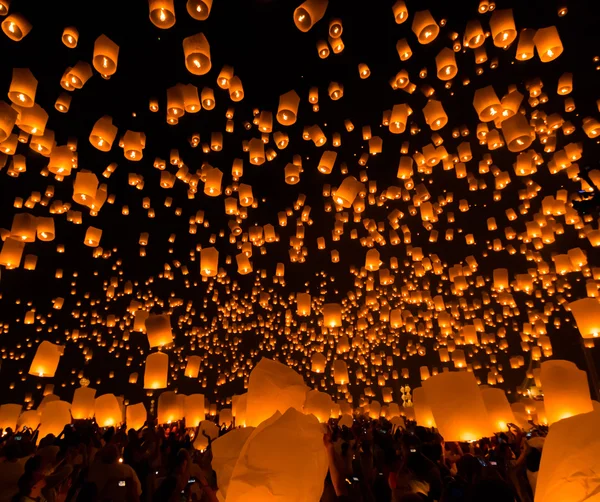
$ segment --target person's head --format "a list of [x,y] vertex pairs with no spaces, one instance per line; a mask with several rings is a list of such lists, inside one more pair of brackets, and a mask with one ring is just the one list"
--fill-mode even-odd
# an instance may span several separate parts
[[515,502],[516,498],[513,490],[510,485],[503,481],[495,479],[491,479],[487,480],[483,480],[476,483],[473,489],[470,501],[473,502]]
[[15,462],[21,455],[21,451],[20,446],[16,441],[11,441],[6,444],[3,450],[3,454],[7,462]]
[[456,464],[459,478],[460,477],[464,480],[469,483],[474,483],[480,478],[482,465],[476,457],[470,454],[465,454],[460,458]]
[[103,464],[113,464],[117,462],[119,457],[119,452],[117,446],[112,444],[106,446],[101,450],[100,454],[100,458]]
[[20,477],[18,482],[19,494],[23,496],[27,496],[36,500],[41,495],[41,491],[46,485],[45,475],[39,471],[27,472]]

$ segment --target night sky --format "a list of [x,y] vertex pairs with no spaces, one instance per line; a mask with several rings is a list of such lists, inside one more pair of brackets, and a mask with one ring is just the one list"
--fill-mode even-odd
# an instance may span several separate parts
[[[583,117],[598,117],[598,6],[596,2],[498,1],[495,9],[514,8],[516,29],[557,26],[565,52],[551,63],[541,63],[537,55],[527,61],[515,61],[516,41],[505,51],[486,40],[488,61],[477,66],[468,47],[455,53],[459,73],[448,88],[436,77],[435,57],[443,47],[452,47],[451,32],[461,41],[467,21],[477,18],[488,31],[490,14],[478,14],[478,1],[407,1],[409,21],[396,25],[390,1],[367,2],[331,0],[324,17],[307,34],[297,30],[292,17],[298,2],[275,0],[215,0],[208,20],[196,21],[187,14],[184,0],[175,0],[176,24],[166,31],[151,24],[146,0],[90,2],[77,1],[33,2],[14,0],[9,11],[22,13],[33,25],[31,32],[18,44],[0,34],[0,87],[8,92],[13,68],[30,68],[38,82],[36,102],[49,112],[48,128],[54,131],[57,146],[77,137],[78,169],[61,182],[42,173],[49,160],[20,143],[17,152],[27,157],[27,171],[15,178],[0,170],[0,228],[10,230],[15,212],[46,216],[53,201],[60,200],[83,214],[83,224],[76,225],[55,213],[56,240],[26,244],[24,255],[38,255],[37,268],[1,270],[0,403],[22,403],[28,392],[38,405],[45,384],[54,384],[54,393],[69,401],[82,375],[101,393],[111,392],[135,402],[151,399],[143,388],[144,359],[150,351],[145,334],[131,332],[130,301],[137,298],[153,313],[170,313],[175,343],[165,349],[172,365],[168,388],[184,393],[202,392],[214,403],[244,391],[244,376],[236,371],[247,372],[263,356],[296,365],[309,385],[344,399],[331,378],[331,359],[345,357],[351,370],[349,391],[357,401],[366,385],[382,400],[376,376],[383,373],[398,402],[400,385],[419,386],[419,366],[454,368],[452,363],[441,363],[436,349],[446,343],[436,324],[428,328],[422,320],[434,311],[426,302],[409,304],[400,292],[403,286],[442,295],[449,312],[455,304],[459,323],[468,323],[465,312],[481,318],[485,309],[494,309],[493,320],[486,324],[486,334],[506,327],[507,350],[497,349],[499,338],[488,347],[464,347],[480,381],[485,384],[490,366],[502,366],[503,388],[513,392],[522,383],[531,353],[522,353],[520,334],[531,313],[542,313],[547,302],[555,306],[546,323],[555,358],[569,359],[585,369],[581,337],[558,297],[571,301],[586,296],[586,277],[579,271],[552,280],[556,291],[547,293],[538,274],[534,280],[541,297],[512,291],[518,309],[504,319],[490,280],[494,268],[507,268],[511,279],[537,266],[520,249],[532,251],[554,271],[552,256],[580,246],[590,267],[598,266],[598,252],[580,232],[557,217],[565,232],[541,248],[504,237],[506,225],[521,234],[540,209],[542,199],[564,188],[575,199],[582,184],[564,170],[552,176],[546,163],[553,157],[536,138],[531,147],[545,160],[531,177],[516,177],[512,166],[517,154],[502,148],[491,152],[476,139],[478,118],[472,102],[475,90],[492,84],[500,99],[512,84],[525,96],[521,105],[529,119],[533,110],[560,114],[577,127],[573,135],[556,134],[556,152],[569,143],[580,142],[584,150],[578,168],[598,168],[598,144],[581,130]],[[450,120],[438,133],[451,156],[463,140],[470,143],[473,157],[465,166],[481,188],[470,192],[469,183],[438,163],[430,174],[414,172],[414,184],[424,183],[434,202],[452,192],[454,201],[444,207],[432,227],[440,233],[434,244],[410,200],[386,199],[380,206],[367,204],[361,220],[355,223],[352,207],[339,242],[331,241],[336,213],[323,186],[337,187],[348,174],[360,179],[362,169],[376,186],[377,200],[389,186],[405,187],[396,174],[404,141],[410,156],[432,142],[432,132],[423,117],[424,85],[431,86]],[[364,219],[385,222],[385,246],[375,245],[386,269],[394,256],[399,264],[393,286],[379,286],[378,272],[370,272],[380,299],[411,312],[425,336],[390,327],[375,309],[364,306],[367,271],[359,284],[350,267],[364,267],[367,249],[359,241],[368,235]],[[244,232],[256,225],[273,224],[280,240],[253,247],[251,275],[239,275],[236,268],[237,245],[230,242],[229,222],[236,219],[224,213],[225,190],[233,184],[231,165],[236,157],[244,160],[244,173],[239,182],[251,185],[256,203],[239,222]],[[81,60],[91,63],[95,39],[103,33],[120,46],[117,73],[107,81],[96,72],[73,96],[68,114],[54,109],[64,71]],[[166,170],[175,174],[178,166],[169,165],[170,149],[178,149],[181,159],[193,174],[205,163],[223,170],[223,195],[208,198],[200,181],[194,198],[188,198],[188,185],[179,179],[171,190],[159,187],[161,172],[152,166],[156,157],[167,160]],[[273,111],[273,130],[288,133],[291,143],[281,151],[269,140],[278,157],[259,166],[251,165],[241,142],[261,135],[252,122],[254,109]],[[175,126],[166,123],[166,91],[179,83],[214,89],[216,108],[183,116]],[[115,199],[94,216],[72,200],[74,177],[82,168],[94,172]],[[194,76],[185,69],[182,40],[201,31],[209,41],[213,69],[205,76]],[[47,379],[26,374],[41,339],[66,346],[55,377]],[[487,281],[483,287],[472,285],[463,297],[452,294],[446,270],[471,256],[479,264],[470,281],[481,275]],[[447,20],[433,44],[420,45],[410,28],[415,10],[429,9],[438,23]],[[110,152],[99,152],[87,140],[95,122],[106,114],[120,130]],[[305,263],[290,263],[290,241],[303,208],[293,209],[302,193],[312,221],[304,224]],[[327,38],[328,23],[333,18],[342,19],[344,51],[320,60],[315,44]],[[200,278],[198,249],[211,246],[214,233],[223,271],[217,281]],[[301,98],[297,123],[286,128],[275,121],[279,96],[294,89]],[[405,134],[393,135],[382,123],[383,112],[402,102],[413,108]],[[117,142],[126,130],[146,132],[147,141],[141,162],[128,161]],[[235,104],[215,81],[224,64],[232,66],[243,83],[245,99]],[[325,333],[319,326],[321,304],[344,301],[345,311],[342,329]],[[445,274],[416,277],[410,248],[422,247],[424,257],[439,256]],[[495,166],[510,174],[511,182],[494,202],[494,174],[478,172],[478,163],[489,152]],[[390,245],[388,215],[397,208],[411,232],[411,244]],[[527,212],[510,223],[504,213],[509,207],[519,213],[519,194],[530,180],[541,187]],[[556,93],[558,78],[565,72],[573,72],[575,112],[564,112],[564,97]],[[362,335],[366,365],[357,360],[357,350],[336,357],[337,338],[346,332],[351,340]],[[383,140],[383,151],[360,167],[358,158],[370,149],[361,132],[364,125]],[[35,190],[43,195],[51,184],[55,193],[47,205],[15,209],[15,196],[26,200]],[[212,132],[223,132],[223,150],[206,152],[190,145],[189,138],[199,132],[201,143],[209,143]],[[82,244],[88,226],[101,228],[104,257],[94,258],[94,249]],[[303,171],[298,185],[285,184],[284,168],[296,154],[302,157]],[[309,318],[296,316],[295,292],[311,292],[314,310]],[[541,78],[548,102],[531,107],[526,82]],[[389,80],[404,68],[417,88],[413,94],[391,88]],[[302,139],[303,127],[318,124],[329,141],[323,148]],[[327,355],[330,363],[324,376],[310,373],[310,354],[317,352]],[[203,360],[198,380],[183,377],[186,357],[195,354]],[[316,167],[324,150],[338,152],[333,173],[322,175]],[[75,26],[80,33],[77,48],[69,49],[60,41],[64,27]],[[399,60],[395,42],[408,39],[414,55],[405,63]],[[492,304],[464,311],[459,301],[481,301],[484,292],[491,296]],[[334,102],[326,93],[331,81],[343,84],[345,96]],[[517,249],[515,254],[487,249],[494,238]],[[393,366],[370,364],[372,353],[392,356]],[[314,112],[307,96],[311,87],[319,89],[319,111]],[[127,184],[131,172],[144,176],[143,191]],[[189,221],[203,210],[205,222],[191,235]],[[377,334],[373,339],[355,327],[362,317]],[[512,370],[508,358],[524,354],[526,367]],[[234,108],[234,132],[225,132],[227,109]],[[113,329],[90,319],[110,316],[118,320]],[[368,79],[359,79],[358,63],[367,63],[372,73]],[[142,258],[138,241],[141,231],[151,236]],[[33,325],[25,325],[22,318],[34,307],[38,317]],[[392,370],[410,369],[410,379],[392,379]],[[106,298],[110,278],[117,278],[116,298]],[[150,219],[141,204],[148,196],[156,216]],[[289,210],[286,227],[278,226],[278,212]],[[277,262],[285,265],[285,279],[274,278]],[[453,138],[453,128],[467,127],[470,135]],[[101,174],[113,161],[119,166],[108,179]],[[598,211],[591,205],[591,226],[598,229]],[[471,210],[461,213],[457,202],[467,198]],[[151,97],[160,101],[157,114],[148,109]],[[332,133],[341,133],[341,147],[332,147]],[[495,217],[499,230],[488,231],[487,218]],[[126,280],[134,284],[132,295],[122,295]],[[53,309],[53,298],[64,297],[62,310]],[[317,237],[325,237],[327,250],[317,250]],[[330,250],[339,250],[340,263],[331,263]],[[454,241],[444,241],[446,230],[454,228]],[[466,245],[464,235],[474,234],[476,245]],[[127,383],[132,372],[139,372],[138,384]],[[359,367],[371,382],[354,378]],[[347,293],[364,293],[353,305]],[[424,348],[424,355],[410,354],[417,344]],[[169,307],[169,298],[181,299],[181,305]],[[164,278],[165,264],[171,268],[172,279]],[[346,132],[345,119],[353,122],[354,131]],[[566,17],[557,15],[561,6],[569,7]],[[259,306],[259,292],[271,295]],[[590,351],[600,367],[598,347]],[[421,130],[411,136],[410,124]],[[231,319],[229,307],[239,314]]]

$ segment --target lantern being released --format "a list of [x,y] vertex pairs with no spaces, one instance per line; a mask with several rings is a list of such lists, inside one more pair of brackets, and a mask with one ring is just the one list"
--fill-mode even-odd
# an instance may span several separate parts
[[64,348],[47,341],[42,341],[37,350],[29,370],[29,374],[49,378],[54,377],[56,371],[58,366],[61,355],[63,354]]
[[600,304],[596,298],[584,298],[570,303],[569,308],[572,313],[582,338],[596,338],[600,336]]
[[167,354],[162,352],[156,352],[149,355],[146,359],[144,377],[144,389],[162,389],[167,387],[168,370],[169,358]]

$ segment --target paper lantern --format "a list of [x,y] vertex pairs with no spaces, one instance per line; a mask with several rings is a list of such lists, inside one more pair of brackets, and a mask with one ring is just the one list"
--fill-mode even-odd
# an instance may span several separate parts
[[304,405],[304,413],[313,415],[322,423],[327,423],[330,417],[333,404],[333,402],[329,394],[315,390],[310,390],[306,396],[306,401]]
[[392,7],[394,18],[397,24],[401,24],[406,21],[408,17],[408,13],[406,5],[404,0],[397,0]]
[[208,440],[205,436],[209,436],[212,440],[216,440],[219,434],[219,427],[213,422],[209,420],[202,420],[199,425],[199,434],[195,439],[193,444],[195,449],[203,451],[208,447]]
[[90,207],[96,198],[98,187],[98,179],[94,173],[81,171],[76,174],[76,176],[73,188],[73,200],[77,203]]
[[21,41],[30,31],[32,26],[31,25],[24,16],[18,13],[14,13],[5,18],[1,25],[3,31],[7,37],[14,41]]
[[489,122],[499,117],[502,110],[502,106],[492,86],[488,86],[477,90],[475,92],[473,103],[476,111],[477,111],[479,119],[484,122]]
[[323,174],[330,174],[332,171],[336,161],[337,157],[337,153],[333,151],[325,151],[322,155],[318,165],[318,170]]
[[429,10],[421,11],[415,12],[412,24],[412,29],[421,44],[429,44],[439,35],[439,27],[435,21]]
[[512,9],[504,9],[502,10],[494,10],[490,19],[490,27],[493,41],[495,46],[500,47],[507,47],[515,40],[517,35]]
[[335,202],[345,208],[350,208],[354,202],[361,188],[361,185],[355,177],[351,176],[345,178],[340,186],[336,191],[334,197]]
[[[170,391],[163,391],[158,398],[158,424],[170,424],[184,418],[184,406],[179,397],[184,397],[184,403],[187,396],[182,396]],[[195,422],[189,422],[192,424]]]
[[416,418],[417,425],[429,428],[435,428],[436,425],[431,408],[428,403],[423,387],[414,388],[412,395],[414,406],[415,420]]
[[145,134],[140,132],[131,131],[127,130],[123,137],[123,148],[125,157],[129,160],[134,161],[138,161],[142,159],[143,155],[143,149],[145,148],[146,140]]
[[74,27],[66,27],[63,31],[62,37],[62,41],[65,46],[72,49],[76,47],[78,42],[79,34],[78,30]]
[[529,147],[535,138],[535,134],[524,115],[518,113],[502,122],[502,131],[509,151],[514,152],[520,152]]
[[18,116],[18,112],[5,102],[0,100],[0,142],[4,142],[10,135],[15,124]]
[[138,403],[131,405],[126,406],[126,422],[128,430],[131,429],[138,430],[142,428],[145,424],[147,420],[147,412],[144,403]]
[[594,298],[584,298],[579,300],[569,303],[569,310],[571,311],[582,338],[587,339],[592,338],[596,338],[600,336],[600,303]]
[[164,29],[170,28],[174,25],[176,20],[175,17],[174,4],[173,0],[149,0],[149,16],[152,23],[159,28]]
[[88,387],[80,387],[75,390],[71,407],[71,415],[74,420],[85,420],[93,418],[95,413],[95,401],[96,389]]
[[600,468],[600,458],[597,453],[600,446],[597,431],[600,426],[600,409],[592,412],[565,419],[558,422],[551,427],[545,440],[536,485],[535,500],[540,502],[585,501],[593,501],[597,494],[599,487],[598,478],[596,474]]
[[475,378],[472,372],[460,371],[462,372],[445,372],[431,377],[422,383],[427,401],[431,408],[439,433],[443,436],[445,441],[474,441],[484,437],[490,437],[493,433],[493,428],[487,413],[483,399]]
[[217,438],[211,445],[212,458],[211,465],[217,476],[219,489],[218,493],[222,500],[226,500],[229,483],[242,448],[255,429],[251,427],[235,429]]
[[516,422],[514,415],[503,389],[486,387],[481,389],[481,394],[493,428],[494,432],[505,432],[508,428],[507,424]]
[[185,396],[183,413],[187,424],[192,427],[199,425],[204,420],[206,415],[205,410],[205,398],[203,394],[190,394],[192,395]]
[[444,127],[448,123],[448,118],[443,108],[442,103],[436,100],[429,100],[423,109],[424,114],[426,122],[430,127],[432,131],[437,131]]
[[170,315],[166,314],[162,315],[158,315],[150,314],[145,321],[145,326],[150,348],[167,345],[173,343],[173,337],[170,320]]
[[93,65],[96,70],[104,76],[110,76],[116,73],[117,66],[118,62],[119,46],[106,36],[101,34],[96,40],[94,44],[93,61]]
[[290,368],[282,364],[263,357],[250,373],[248,388],[246,412],[246,426],[256,426],[271,416],[277,411],[285,413],[290,407],[301,411],[305,401],[307,389],[301,376]]
[[76,65],[68,70],[61,80],[61,85],[67,90],[72,91],[76,89],[81,89],[93,74],[91,66],[86,61],[79,61]]
[[311,371],[318,373],[324,373],[326,367],[327,359],[322,353],[316,352],[311,356]]
[[587,374],[570,361],[560,360],[550,360],[542,362],[540,377],[544,394],[545,410],[549,426],[563,419],[580,414],[591,412],[593,408],[588,383]]
[[194,355],[188,357],[186,368],[184,373],[186,377],[191,378],[198,378],[198,374],[200,369],[201,360],[200,356]]
[[102,230],[94,227],[89,226],[87,230],[85,235],[84,242],[85,245],[91,247],[98,247],[99,245],[102,233]]
[[277,120],[280,124],[288,126],[294,124],[296,121],[300,99],[297,93],[293,90],[292,90],[280,96],[277,114],[276,116]]
[[258,138],[252,138],[249,142],[249,149],[250,163],[254,165],[260,165],[264,164],[265,160],[265,155],[264,144],[262,140]]
[[549,62],[559,57],[563,51],[563,46],[559,36],[557,28],[554,25],[549,27],[537,30],[533,39],[541,61],[544,62]]
[[193,19],[203,21],[209,17],[212,6],[213,0],[188,0],[186,4],[186,8],[188,13]]
[[299,7],[295,9],[293,17],[295,25],[300,31],[305,32],[309,31],[324,15],[328,5],[328,0],[305,0]]
[[344,385],[349,382],[348,369],[347,365],[345,361],[341,359],[336,359],[333,363],[333,367],[334,383],[338,385]]
[[29,370],[29,374],[41,377],[51,378],[54,377],[59,361],[64,349],[60,346],[47,341],[42,341],[37,349]]
[[36,237],[36,229],[37,225],[36,221],[36,217],[28,213],[18,213],[13,215],[13,221],[10,234],[12,238],[26,242],[34,242]]
[[440,52],[436,57],[436,63],[437,75],[440,80],[445,81],[450,80],[456,76],[458,71],[454,50],[447,48],[443,48]]
[[297,293],[296,296],[297,311],[297,315],[306,316],[310,315],[311,311],[311,295],[307,293]]
[[33,104],[33,106],[26,108],[20,108],[18,118],[17,116],[16,124],[20,129],[33,136],[44,136],[46,126],[48,119],[48,115],[46,111],[37,104]]
[[58,437],[63,431],[65,425],[71,424],[70,403],[65,401],[55,400],[46,404],[41,411],[39,435],[38,434],[39,439],[42,439],[48,435],[51,434]]
[[156,352],[148,355],[145,362],[144,383],[144,389],[162,389],[167,387],[168,370],[169,358],[167,354],[162,352]]
[[34,105],[37,86],[38,82],[28,68],[14,68],[13,70],[11,83],[8,93],[8,97],[12,102],[21,107],[31,107]]
[[322,309],[323,319],[323,325],[332,328],[341,326],[342,322],[342,309],[340,304],[336,303],[328,303],[323,305]]
[[[406,39],[399,39],[396,45],[396,49],[401,61],[409,60],[413,53]],[[405,82],[408,84],[408,77]]]
[[116,397],[112,394],[105,394],[95,399],[95,419],[99,427],[115,427],[120,425],[123,420],[123,413]]
[[[274,502],[278,500],[284,500],[288,502],[318,501],[323,490],[323,484],[328,468],[326,453],[323,447],[323,432],[317,419],[313,416],[304,414],[294,409],[290,409],[282,415],[278,415],[255,429],[243,446],[227,487],[227,502],[258,500],[266,502]],[[279,448],[280,444],[285,444],[287,448]]]
[[203,75],[209,72],[212,66],[210,52],[210,47],[208,41],[203,33],[198,33],[198,34],[188,37],[183,40],[183,45],[186,69],[194,75]]
[[20,264],[25,244],[23,240],[9,237],[4,241],[0,255],[0,265],[4,266],[8,269],[17,268]]
[[4,431],[9,428],[14,432],[17,430],[17,425],[19,417],[22,407],[20,404],[4,404],[0,406],[0,428]]

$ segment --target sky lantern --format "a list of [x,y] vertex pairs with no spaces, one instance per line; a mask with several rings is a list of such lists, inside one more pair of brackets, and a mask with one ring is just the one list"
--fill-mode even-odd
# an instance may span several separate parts
[[21,404],[4,404],[0,406],[0,426],[4,431],[8,428],[12,429],[13,431],[17,431],[17,424],[22,408]]
[[126,421],[128,428],[137,430],[141,429],[147,420],[147,412],[144,403],[138,403],[131,405],[126,406]]
[[203,394],[192,394],[185,396],[184,400],[183,415],[185,418],[187,423],[197,425],[204,420],[206,415],[205,410],[205,398]]
[[454,50],[447,48],[443,48],[440,52],[436,57],[436,61],[437,75],[440,80],[445,81],[450,80],[455,77],[458,71]]
[[62,433],[65,426],[71,423],[70,403],[65,401],[55,400],[46,404],[41,411],[39,437],[43,438],[50,434],[52,434],[57,437]]
[[397,0],[392,7],[394,18],[397,24],[401,24],[406,21],[408,17],[408,13],[406,5],[404,0]]
[[541,61],[544,62],[549,62],[559,57],[563,51],[563,46],[556,27],[551,25],[550,27],[538,29],[533,38],[534,43]]
[[157,27],[163,29],[171,28],[175,23],[175,13],[173,0],[149,0],[149,14],[151,22]]
[[105,35],[100,35],[96,40],[94,44],[93,65],[96,70],[103,75],[110,76],[116,72],[118,60],[119,46],[116,44]]
[[217,275],[218,269],[219,253],[217,249],[213,247],[205,248],[201,249],[200,264],[200,271],[202,276],[207,277],[214,277]]
[[316,390],[312,390],[307,393],[305,405],[304,406],[304,413],[313,415],[318,419],[320,423],[327,423],[331,415],[331,409],[333,405],[333,402],[329,394]]
[[325,326],[332,328],[341,326],[342,316],[342,312],[341,305],[337,303],[328,303],[323,305],[322,309],[323,317],[323,322]]
[[160,315],[150,314],[145,321],[146,335],[147,333],[150,348],[167,345],[173,342],[173,338],[171,326],[170,316],[165,314]]
[[428,428],[432,428],[436,427],[435,420],[431,408],[428,403],[423,387],[420,387],[413,389],[413,395],[414,411],[417,425]]
[[6,36],[12,40],[18,42],[22,40],[31,30],[32,26],[24,16],[18,13],[13,13],[6,17],[2,22],[2,29]]
[[184,373],[186,377],[195,379],[198,378],[199,369],[200,371],[201,359],[199,355],[193,355],[188,357],[186,368]]
[[198,33],[198,34],[188,37],[183,40],[183,46],[186,69],[194,75],[203,75],[209,72],[212,65],[211,63],[210,48],[208,41],[203,33]]
[[428,44],[435,40],[439,32],[439,27],[428,9],[414,13],[411,29],[418,39],[421,44]]
[[429,100],[423,109],[424,114],[426,122],[430,127],[432,131],[437,131],[444,127],[448,123],[448,118],[444,110],[443,106],[441,102],[436,100]]
[[80,387],[75,390],[73,397],[71,408],[71,414],[74,420],[85,420],[93,418],[95,413],[95,401],[96,389],[88,387]]
[[300,99],[297,93],[293,90],[292,90],[280,96],[277,114],[276,117],[278,122],[283,125],[288,126],[294,124],[296,121]]
[[49,378],[53,378],[58,367],[59,362],[64,350],[64,348],[47,341],[42,341],[37,349],[29,370],[29,374],[41,377]]
[[92,145],[99,150],[105,152],[110,151],[118,130],[112,123],[112,118],[108,116],[104,116],[97,120],[90,134],[89,140]]
[[481,389],[481,394],[492,425],[495,432],[503,432],[508,430],[508,423],[515,423],[514,415],[503,389],[487,387]]
[[148,355],[145,362],[144,383],[144,389],[163,389],[167,387],[168,370],[169,358],[167,354],[163,352],[155,352]]
[[583,298],[569,303],[568,307],[572,313],[582,338],[587,339],[592,338],[596,338],[600,336],[600,303],[594,298]]
[[305,32],[309,31],[324,15],[328,5],[328,0],[305,0],[300,6],[295,9],[293,16],[295,25],[300,31]]
[[164,391],[159,394],[158,399],[158,409],[157,418],[159,424],[170,424],[179,420],[183,419],[184,415],[185,400],[187,396],[179,395],[171,391]]
[[517,34],[512,9],[502,9],[500,10],[494,10],[490,19],[490,25],[491,33],[495,46],[500,47],[508,47],[516,38]]
[[188,13],[193,19],[201,21],[208,19],[211,11],[213,0],[188,0],[186,4],[186,8]]
[[123,414],[118,401],[114,394],[105,394],[95,399],[95,419],[99,427],[115,427],[121,424],[123,420]]
[[8,94],[9,99],[15,104],[22,107],[31,107],[34,105],[37,86],[38,82],[28,68],[14,68],[11,82]]
[[430,405],[437,428],[446,441],[474,441],[484,437],[489,437],[493,435],[493,429],[480,391],[472,373],[463,371],[459,372],[444,372],[430,378],[423,382],[423,387],[427,401]]
[[584,371],[578,369],[573,362],[562,360],[548,360],[541,363],[540,377],[544,394],[545,410],[549,426],[560,420],[579,414],[591,412],[593,408],[588,384],[587,375]]
[[62,36],[62,41],[65,46],[72,49],[76,47],[78,42],[79,34],[77,28],[71,26],[64,28]]

